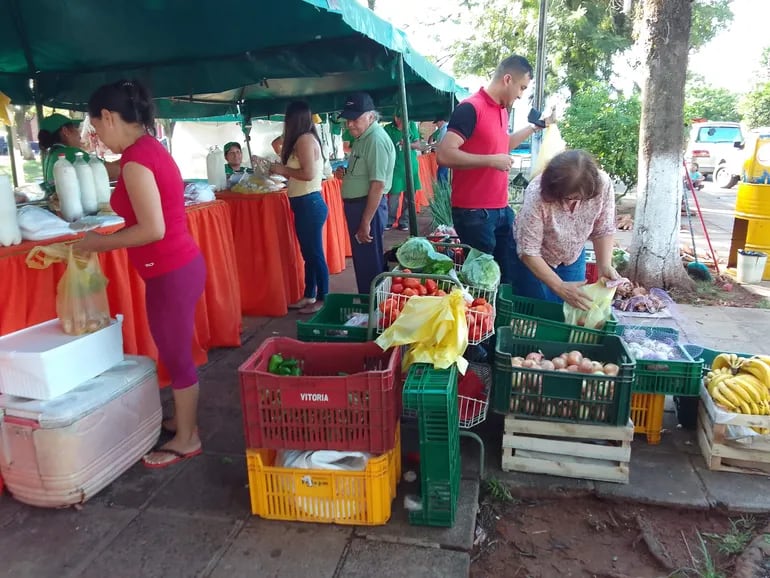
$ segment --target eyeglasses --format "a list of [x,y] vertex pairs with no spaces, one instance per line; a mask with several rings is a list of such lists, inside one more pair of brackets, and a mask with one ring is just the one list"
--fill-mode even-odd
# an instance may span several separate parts
[[360,158],[358,154],[351,154],[351,155],[348,162],[348,167],[347,172],[352,173],[353,173],[358,159]]

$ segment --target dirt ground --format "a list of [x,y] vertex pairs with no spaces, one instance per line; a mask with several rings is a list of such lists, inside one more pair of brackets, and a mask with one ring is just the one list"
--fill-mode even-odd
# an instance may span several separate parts
[[754,517],[729,516],[713,511],[691,511],[602,501],[594,497],[561,497],[549,499],[516,499],[506,503],[487,497],[482,502],[480,525],[487,528],[487,536],[474,551],[471,578],[545,578],[568,577],[614,578],[643,578],[699,576],[713,578],[734,576],[735,558],[765,526],[766,520]]

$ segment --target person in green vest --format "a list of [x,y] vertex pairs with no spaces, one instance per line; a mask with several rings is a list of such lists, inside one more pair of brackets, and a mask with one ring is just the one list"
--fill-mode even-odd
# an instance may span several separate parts
[[[85,161],[89,162],[90,158],[89,154],[81,148],[81,140],[79,127],[80,121],[69,118],[59,113],[54,113],[40,121],[40,130],[38,134],[38,140],[40,148],[47,153],[43,166],[44,185],[50,192],[55,190],[53,167],[58,159],[60,154],[64,154],[67,160],[72,163],[76,160],[76,153],[82,152]],[[117,179],[120,170],[118,162],[107,162],[105,165],[111,180]]]
[[421,188],[416,151],[421,148],[419,131],[416,122],[410,122],[408,132],[408,142],[404,143],[403,124],[400,111],[397,110],[393,117],[393,121],[383,128],[390,137],[396,149],[396,158],[393,176],[393,182],[390,194],[388,195],[389,217],[388,224],[384,229],[389,230],[396,224],[401,231],[409,231],[409,216],[405,201],[397,224],[398,209],[402,194],[406,189],[406,175],[405,160],[402,147],[407,146],[411,149],[411,160],[414,188],[415,192]]
[[252,174],[253,170],[242,165],[243,158],[241,145],[235,141],[224,144],[224,154],[227,162],[225,165],[225,172],[227,176],[237,173],[243,173]]

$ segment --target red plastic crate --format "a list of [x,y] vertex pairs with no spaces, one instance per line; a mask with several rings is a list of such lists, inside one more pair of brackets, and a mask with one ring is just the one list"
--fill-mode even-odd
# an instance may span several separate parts
[[586,280],[587,284],[592,284],[598,281],[598,268],[596,262],[592,263],[588,262],[586,265]]
[[[396,425],[401,412],[401,358],[400,347],[385,351],[373,342],[355,343],[309,343],[283,337],[273,337],[264,341],[254,354],[239,368],[245,437],[248,448],[273,449],[363,451],[379,454],[391,450],[394,445]],[[267,372],[269,360],[276,353],[299,360],[303,376],[280,376]]]

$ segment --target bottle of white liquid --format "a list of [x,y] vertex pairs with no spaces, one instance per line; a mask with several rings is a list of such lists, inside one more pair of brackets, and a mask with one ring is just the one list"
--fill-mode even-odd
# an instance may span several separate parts
[[17,219],[17,212],[14,194],[10,179],[7,175],[0,175],[0,246],[7,246],[19,244],[22,238]]
[[60,205],[63,218],[69,222],[73,222],[83,217],[83,209],[81,201],[81,193],[76,170],[62,152],[54,165],[54,181],[57,194],[59,198]]
[[84,214],[88,215],[98,213],[98,204],[94,182],[93,174],[90,165],[86,163],[82,151],[76,154],[76,159],[73,165],[76,171],[81,193],[81,201]]
[[225,190],[227,187],[227,178],[225,170],[225,157],[223,151],[216,145],[210,148],[210,151],[207,156],[207,176],[208,184],[213,186],[215,190]]
[[96,155],[92,155],[88,164],[91,168],[93,175],[94,184],[96,192],[97,201],[99,205],[109,204],[111,195],[110,180],[104,162],[99,159]]

